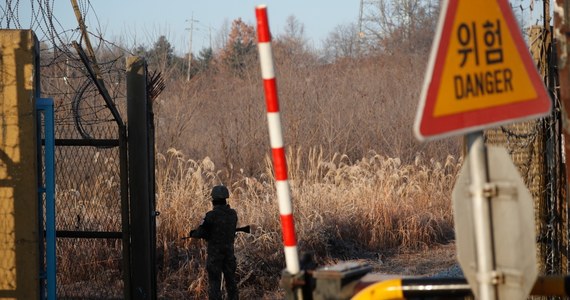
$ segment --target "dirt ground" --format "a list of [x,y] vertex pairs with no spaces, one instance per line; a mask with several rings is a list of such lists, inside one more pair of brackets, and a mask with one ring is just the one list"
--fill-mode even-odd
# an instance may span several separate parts
[[449,244],[432,246],[423,250],[411,252],[398,252],[381,254],[378,262],[373,264],[375,273],[382,273],[394,275],[416,276],[433,275],[451,268],[457,264],[456,257],[456,248],[454,242]]
[[[395,250],[388,253],[380,253],[378,259],[373,260],[369,259],[365,260],[358,259],[358,261],[364,262],[373,266],[372,273],[387,277],[428,276],[440,273],[452,269],[457,270],[456,251],[455,243],[431,246],[421,250],[415,251],[399,251]],[[278,291],[268,292],[261,299],[283,299],[284,295],[283,289]],[[243,291],[243,296],[247,295],[247,291]]]

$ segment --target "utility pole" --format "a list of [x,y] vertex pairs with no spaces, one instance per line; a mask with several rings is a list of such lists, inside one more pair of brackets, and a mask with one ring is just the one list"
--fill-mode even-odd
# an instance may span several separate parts
[[198,20],[194,20],[193,14],[192,12],[192,16],[190,20],[185,20],[190,22],[190,27],[186,29],[189,30],[190,33],[189,38],[189,47],[188,60],[187,77],[187,81],[190,81],[191,68],[192,56],[192,37],[194,25],[194,22],[198,22]]
[[213,27],[209,26],[209,46],[211,50],[212,48],[212,28]]

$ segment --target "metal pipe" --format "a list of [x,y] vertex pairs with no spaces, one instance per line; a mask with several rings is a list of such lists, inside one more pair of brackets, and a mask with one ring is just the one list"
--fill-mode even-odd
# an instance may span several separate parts
[[88,58],[80,44],[74,41],[73,40],[72,44],[75,48],[87,71],[92,80],[105,102],[112,115],[116,122],[118,126],[124,125],[123,121],[105,85],[103,80],[101,79],[97,70],[94,66],[96,66],[96,63],[92,64],[90,63]]
[[494,253],[491,218],[491,211],[490,198],[485,193],[488,182],[488,174],[486,154],[486,148],[484,144],[483,136],[483,132],[469,133],[467,137],[469,150],[468,157],[470,165],[471,179],[471,189],[473,204],[473,215],[476,244],[477,268],[477,278],[479,290],[479,299],[486,300],[491,300],[496,299],[496,287],[494,278],[495,268]]
[[455,298],[460,299],[472,295],[468,282],[463,278],[395,278],[370,285],[363,288],[361,284],[356,286],[355,290],[362,288],[351,300],[369,300],[373,299],[382,300],[390,300],[416,298],[431,298],[444,297],[447,299],[451,299]]
[[[390,300],[418,298],[435,298],[439,297],[447,299],[451,299],[455,298],[460,299],[473,295],[472,291],[465,278],[395,278],[391,279],[372,283],[362,282],[357,283],[355,287],[355,295],[350,299],[355,300]],[[535,283],[531,291],[531,295],[536,296],[555,296],[564,297],[570,295],[570,276],[540,276]]]
[[55,139],[55,146],[87,146],[104,148],[119,147],[121,142],[117,139]]
[[124,286],[123,293],[124,299],[132,299],[131,294],[131,264],[130,231],[129,212],[130,210],[128,172],[128,150],[127,129],[125,124],[119,126],[119,134],[120,178],[121,215],[122,247],[122,271]]
[[122,232],[115,232],[93,231],[74,231],[58,230],[56,232],[57,238],[75,238],[98,239],[120,239],[124,236]]
[[80,44],[74,41],[72,43],[75,49],[76,49],[88,71],[94,83],[103,97],[115,120],[119,126],[124,125],[123,121],[114,104],[102,78],[101,77],[101,71],[98,65],[95,53],[91,44],[85,23],[78,6],[77,0],[70,0],[81,31],[83,39],[87,47],[88,55],[85,54]]
[[405,299],[402,287],[402,279],[398,278],[379,282],[369,286],[358,292],[355,296],[350,299],[354,300],[384,299],[386,300],[391,299]]

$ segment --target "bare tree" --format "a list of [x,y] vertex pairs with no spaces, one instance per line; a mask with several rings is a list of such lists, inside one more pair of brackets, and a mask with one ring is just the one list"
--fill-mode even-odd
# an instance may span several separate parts
[[323,50],[324,58],[328,61],[333,61],[339,58],[354,57],[358,54],[359,38],[358,27],[353,23],[345,25],[339,25],[328,35],[323,44]]
[[290,15],[287,19],[284,29],[284,34],[279,36],[277,39],[284,44],[288,46],[291,51],[302,52],[307,51],[306,47],[307,39],[305,35],[305,30],[304,26],[294,15]]
[[312,54],[305,35],[304,23],[303,25],[295,16],[291,15],[287,18],[283,33],[272,40],[274,56],[279,60],[277,63],[286,65],[293,64],[297,70],[297,67],[305,67],[311,64],[313,60]]
[[230,30],[230,23],[228,19],[225,19],[223,23],[218,30],[214,39],[214,51],[218,51],[225,48],[227,44],[227,40],[229,36]]
[[420,53],[429,49],[436,25],[439,9],[439,2],[430,0],[379,0],[376,10],[371,18],[375,20],[373,28],[369,28],[376,39],[380,50],[392,53],[404,51],[410,53]]

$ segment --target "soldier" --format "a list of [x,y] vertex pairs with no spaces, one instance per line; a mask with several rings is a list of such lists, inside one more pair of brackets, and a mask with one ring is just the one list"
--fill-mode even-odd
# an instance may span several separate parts
[[207,259],[206,268],[208,273],[209,283],[209,299],[222,299],[221,288],[222,273],[223,273],[227,292],[229,300],[239,299],[239,295],[235,275],[237,265],[234,253],[234,243],[238,218],[236,211],[227,204],[226,200],[229,196],[229,191],[224,185],[214,186],[211,192],[213,209],[207,213],[198,228],[190,231],[190,237],[206,239],[207,243]]

